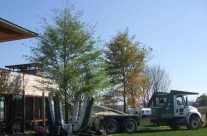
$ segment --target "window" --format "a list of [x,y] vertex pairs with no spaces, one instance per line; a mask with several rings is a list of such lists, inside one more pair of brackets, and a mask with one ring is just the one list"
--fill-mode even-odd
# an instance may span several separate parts
[[18,119],[22,118],[23,114],[22,110],[23,112],[23,108],[22,97],[21,95],[14,95],[13,98],[13,102],[14,106],[13,104],[14,108],[14,118],[15,120]]
[[4,110],[5,104],[4,97],[0,97],[0,122],[3,122],[4,120]]
[[35,119],[42,119],[42,99],[37,97],[35,99]]
[[166,104],[167,97],[163,96],[160,96],[156,97],[156,106],[160,107],[159,106],[161,107],[164,106],[165,102]]
[[25,108],[26,116],[26,120],[33,120],[33,97],[26,97],[25,100]]
[[183,97],[182,96],[178,96],[176,97],[177,105],[184,105],[185,102]]

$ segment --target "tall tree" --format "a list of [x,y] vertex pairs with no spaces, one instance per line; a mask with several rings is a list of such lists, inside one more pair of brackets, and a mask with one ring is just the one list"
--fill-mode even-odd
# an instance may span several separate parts
[[152,93],[157,92],[167,92],[169,88],[171,82],[168,75],[164,69],[162,69],[159,65],[157,66],[146,67],[146,68],[143,73],[143,76],[147,79],[140,85],[140,89],[143,95],[141,99],[140,100],[143,106],[145,107],[147,104],[149,100]]
[[126,104],[127,98],[129,104],[133,103],[136,98],[133,97],[138,97],[138,90],[137,86],[142,80],[140,77],[140,73],[144,70],[146,57],[150,50],[143,47],[140,46],[142,45],[138,42],[134,42],[134,36],[129,37],[128,30],[123,31],[125,32],[120,32],[112,39],[108,45],[108,49],[106,53],[106,61],[108,65],[107,71],[110,76],[112,82],[114,86],[118,87],[122,86],[123,92],[124,112],[126,112]]
[[95,91],[103,87],[104,77],[104,73],[102,70],[102,64],[101,51],[97,50],[94,46],[98,43],[93,37],[93,31],[91,27],[80,21],[80,13],[74,15],[70,9],[65,9],[63,10],[54,10],[54,15],[52,19],[53,23],[49,24],[46,18],[44,21],[43,31],[38,38],[38,42],[37,47],[31,47],[32,55],[30,58],[31,61],[39,64],[43,71],[44,75],[52,79],[58,86],[57,90],[55,90],[56,93],[62,96],[65,106],[65,117],[66,123],[68,120],[68,110],[70,102],[74,101],[74,99],[78,99],[81,94],[90,95],[88,96],[94,95]]

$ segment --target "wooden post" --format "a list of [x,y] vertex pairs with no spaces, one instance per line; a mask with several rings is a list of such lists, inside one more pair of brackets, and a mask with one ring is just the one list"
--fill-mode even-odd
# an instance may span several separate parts
[[25,91],[23,91],[23,98],[22,96],[23,102],[23,115],[22,113],[23,117],[23,126],[22,133],[25,133],[25,119],[26,121],[25,116]]
[[25,133],[25,119],[26,121],[25,116],[25,85],[24,80],[25,74],[23,72],[23,98],[22,96],[23,104],[23,127],[22,132]]
[[35,126],[35,97],[33,95],[33,122]]

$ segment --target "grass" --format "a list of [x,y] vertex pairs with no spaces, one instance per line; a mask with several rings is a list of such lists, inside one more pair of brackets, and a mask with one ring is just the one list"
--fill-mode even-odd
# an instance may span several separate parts
[[[192,130],[182,129],[177,131],[173,131],[167,127],[160,127],[158,128],[154,127],[149,129],[144,127],[145,128],[140,128],[142,129],[136,132],[138,133],[130,134],[122,133],[118,134],[114,134],[111,136],[206,136],[207,134],[207,128],[202,128],[198,130]],[[34,133],[31,133],[27,134],[18,134],[12,136],[35,136]]]
[[134,134],[115,134],[111,136],[206,136],[207,134],[207,128],[201,128],[203,129],[195,130],[188,130],[184,129],[176,131],[173,131],[169,129],[165,129],[151,130],[141,130]]
[[203,113],[207,113],[207,106],[203,106],[201,107],[197,107],[199,111],[199,112]]

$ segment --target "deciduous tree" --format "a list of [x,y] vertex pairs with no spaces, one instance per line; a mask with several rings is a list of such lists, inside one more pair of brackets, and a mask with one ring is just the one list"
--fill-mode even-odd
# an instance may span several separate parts
[[65,120],[68,121],[68,105],[73,101],[78,99],[81,94],[91,96],[98,90],[104,87],[104,83],[105,79],[104,72],[102,66],[101,50],[96,49],[97,41],[93,37],[93,28],[80,21],[80,13],[76,14],[68,8],[63,10],[55,10],[52,19],[52,23],[48,23],[47,19],[44,20],[43,30],[38,38],[37,46],[32,47],[32,55],[30,58],[31,61],[39,64],[43,71],[44,75],[52,79],[59,87],[54,91],[63,97],[65,105]]
[[140,94],[139,94],[137,85],[138,86],[142,81],[140,74],[144,71],[146,59],[151,49],[145,48],[138,42],[134,41],[135,36],[129,36],[128,31],[128,30],[123,31],[125,32],[120,32],[110,41],[108,45],[108,49],[106,53],[106,61],[108,65],[107,71],[110,76],[112,82],[114,86],[118,87],[122,86],[123,93],[124,111],[125,113],[126,111],[126,105],[128,100],[128,104],[133,105],[131,104],[136,103],[136,100]]
[[140,89],[143,95],[140,100],[143,106],[146,106],[149,100],[152,93],[157,92],[167,92],[169,88],[170,84],[170,80],[168,75],[164,69],[162,69],[159,65],[157,66],[146,67],[146,68],[143,73],[143,76],[147,79],[141,84]]

